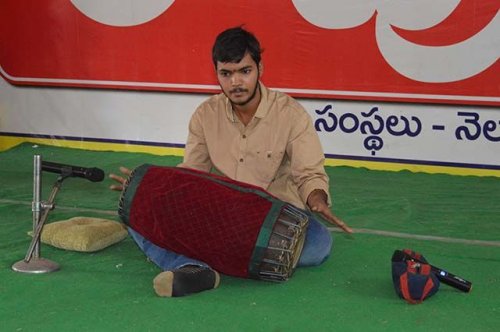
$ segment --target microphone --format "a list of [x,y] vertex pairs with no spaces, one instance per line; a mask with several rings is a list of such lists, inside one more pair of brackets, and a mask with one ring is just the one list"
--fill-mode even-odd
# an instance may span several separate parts
[[79,177],[84,178],[93,182],[101,182],[104,178],[104,171],[98,168],[88,168],[76,166],[60,164],[46,161],[42,161],[41,166],[42,170],[45,171],[60,174],[65,177],[71,176],[72,177]]
[[472,283],[464,279],[437,267],[418,259],[415,257],[406,253],[406,252],[396,249],[392,257],[392,262],[404,261],[408,261],[408,260],[424,264],[428,264],[431,268],[431,272],[433,272],[440,281],[448,285],[458,289],[464,292],[470,292],[472,288]]

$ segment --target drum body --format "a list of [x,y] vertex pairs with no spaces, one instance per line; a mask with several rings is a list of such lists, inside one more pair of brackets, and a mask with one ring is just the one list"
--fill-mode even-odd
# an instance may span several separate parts
[[136,168],[126,183],[120,200],[119,215],[123,222],[153,243],[168,250],[205,262],[219,272],[232,276],[277,281],[287,280],[292,274],[301,253],[309,220],[306,212],[276,198],[261,188],[212,174],[184,168],[155,166],[146,164]]

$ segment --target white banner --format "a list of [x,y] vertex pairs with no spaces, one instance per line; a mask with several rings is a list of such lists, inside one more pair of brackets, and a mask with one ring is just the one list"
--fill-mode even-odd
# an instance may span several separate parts
[[390,103],[333,101],[317,101],[301,100],[302,104],[308,109],[313,119],[326,153],[335,158],[374,160],[437,165],[463,164],[458,166],[500,169],[500,112],[497,108],[444,105],[425,105]]
[[[311,115],[327,156],[334,159],[391,162],[409,164],[452,166],[500,170],[500,112],[498,108],[474,106],[411,104],[376,102],[299,99]],[[202,94],[120,91],[38,87],[15,87],[0,79],[0,138],[8,136],[31,137],[104,143],[108,142],[166,147],[183,147],[187,137],[188,122],[193,111],[208,96]]]

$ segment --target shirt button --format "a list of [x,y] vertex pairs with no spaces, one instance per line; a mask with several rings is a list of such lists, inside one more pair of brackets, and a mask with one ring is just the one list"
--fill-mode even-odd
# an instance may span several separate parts
[[242,158],[240,158],[239,161],[242,162],[245,160]]
[[242,135],[242,138],[245,139],[246,137],[246,135]]

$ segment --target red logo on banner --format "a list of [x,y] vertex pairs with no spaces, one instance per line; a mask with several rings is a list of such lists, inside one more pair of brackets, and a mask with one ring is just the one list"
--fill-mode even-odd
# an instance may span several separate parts
[[266,70],[262,79],[266,85],[301,97],[392,100],[490,105],[500,105],[499,59],[500,49],[500,25],[499,4],[497,0],[388,1],[382,2],[365,0],[360,2],[321,0],[314,1],[296,0],[288,1],[242,0],[229,2],[220,0],[154,0],[144,4],[139,1],[136,9],[130,2],[127,6],[118,1],[78,0],[67,1],[41,0],[26,5],[14,0],[5,0],[0,3],[0,74],[13,84],[79,86],[86,87],[204,92],[214,92],[218,90],[211,60],[211,48],[216,35],[226,28],[243,24],[258,37],[265,51],[263,57]]

